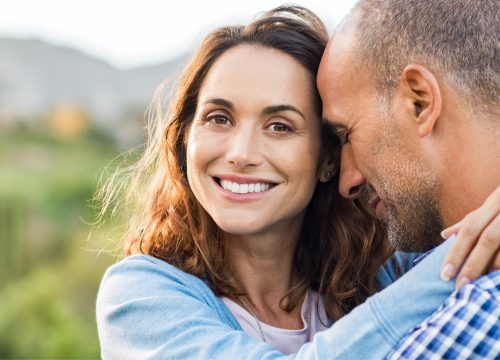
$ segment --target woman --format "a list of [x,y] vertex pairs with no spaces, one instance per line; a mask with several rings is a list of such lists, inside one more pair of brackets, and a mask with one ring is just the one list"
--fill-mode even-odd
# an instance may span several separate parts
[[[126,254],[131,256],[108,270],[98,295],[97,314],[103,358],[125,357],[136,358],[190,357],[219,358],[278,356],[266,342],[284,353],[294,353],[316,333],[349,312],[377,290],[395,280],[397,272],[406,271],[411,260],[398,256],[375,275],[392,251],[385,245],[383,232],[360,203],[354,204],[340,197],[337,190],[338,142],[321,123],[321,102],[315,86],[315,76],[327,38],[323,25],[311,12],[297,7],[283,7],[271,11],[246,27],[228,27],[215,30],[203,42],[196,56],[183,73],[166,121],[158,114],[156,131],[139,165],[131,188],[141,201],[129,232]],[[111,186],[108,201],[115,194]]]

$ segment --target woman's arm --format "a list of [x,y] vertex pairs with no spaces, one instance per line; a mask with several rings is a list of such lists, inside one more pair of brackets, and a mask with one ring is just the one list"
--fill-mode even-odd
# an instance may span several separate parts
[[[103,359],[127,358],[132,359],[207,358],[228,359],[275,359],[294,358],[295,356],[286,357],[268,345],[253,338],[243,332],[228,310],[201,280],[184,273],[161,261],[147,256],[134,256],[110,268],[104,277],[97,300],[97,321]],[[316,335],[312,343],[304,345],[296,356],[300,359],[339,359],[382,358],[412,328],[432,314],[453,290],[453,284],[441,281],[439,277],[439,267],[449,247],[450,240],[440,247],[394,284],[376,295],[337,322],[329,329]]]
[[432,314],[448,297],[454,289],[454,283],[441,281],[439,270],[441,264],[454,240],[453,236],[437,248],[397,281],[382,291],[370,297],[367,301],[339,320],[329,329],[317,334],[312,344],[303,346],[297,354],[297,358],[310,359],[381,359],[413,328]]
[[283,356],[269,345],[254,339],[239,330],[239,325],[229,311],[201,280],[193,276],[186,274],[162,261],[152,257],[139,255],[130,257],[111,267],[105,274],[98,294],[96,307],[98,331],[103,359],[235,359],[239,358],[254,359],[272,359]]

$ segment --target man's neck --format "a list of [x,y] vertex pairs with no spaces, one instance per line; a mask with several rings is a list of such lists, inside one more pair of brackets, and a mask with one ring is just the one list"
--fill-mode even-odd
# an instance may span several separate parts
[[467,214],[480,206],[491,192],[500,184],[500,150],[499,129],[493,129],[478,120],[470,118],[454,126],[460,126],[460,130],[455,132],[457,135],[455,139],[448,139],[449,146],[445,150],[449,153],[443,157],[447,160],[443,163],[444,173],[441,197],[441,206],[444,225],[449,226],[459,221]]

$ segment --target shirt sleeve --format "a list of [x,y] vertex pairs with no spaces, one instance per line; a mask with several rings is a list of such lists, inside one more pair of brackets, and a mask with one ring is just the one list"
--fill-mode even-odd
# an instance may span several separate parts
[[489,274],[453,293],[446,301],[433,315],[413,329],[388,355],[388,359],[402,359],[433,358],[454,359],[458,358],[475,359],[500,359],[500,270]]
[[286,358],[282,354],[276,351],[269,345],[252,338],[239,329],[237,322],[225,313],[219,303],[215,303],[218,299],[214,296],[204,296],[204,285],[202,281],[192,276],[177,271],[169,271],[172,267],[167,264],[160,264],[158,259],[149,260],[144,257],[137,257],[123,261],[110,268],[104,276],[98,295],[96,308],[98,329],[102,359],[265,359]]
[[193,276],[177,271],[185,276],[173,276],[176,272],[164,271],[165,267],[150,261],[126,260],[126,266],[120,265],[110,268],[103,279],[97,301],[97,323],[103,359],[178,359],[182,358],[205,359],[286,359],[290,358],[305,359],[383,359],[408,331],[431,315],[445,300],[453,290],[453,283],[440,281],[439,270],[450,244],[448,240],[395,283],[373,296],[334,324],[328,329],[315,335],[312,342],[303,345],[297,354],[286,357],[268,345],[244,333],[221,301],[208,291],[202,289],[207,285]]
[[302,347],[297,354],[297,358],[312,359],[383,359],[410,330],[435,312],[451,294],[454,288],[454,281],[445,282],[440,279],[440,271],[441,265],[454,239],[452,237],[439,246],[397,281],[372,297],[335,323],[331,328],[315,335],[313,342]]

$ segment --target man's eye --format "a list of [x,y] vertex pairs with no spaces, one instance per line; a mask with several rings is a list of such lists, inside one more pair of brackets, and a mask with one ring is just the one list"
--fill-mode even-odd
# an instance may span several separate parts
[[342,145],[344,145],[348,143],[350,138],[350,133],[348,132],[346,132],[343,137],[342,141]]
[[207,121],[215,125],[230,125],[230,121],[229,120],[226,116],[218,114],[214,115],[212,115],[207,117]]
[[274,132],[288,132],[292,130],[288,127],[288,126],[281,123],[275,123],[271,125],[270,126],[269,128]]
[[341,147],[349,142],[349,132],[345,131],[341,132],[337,132],[337,136],[339,139]]

